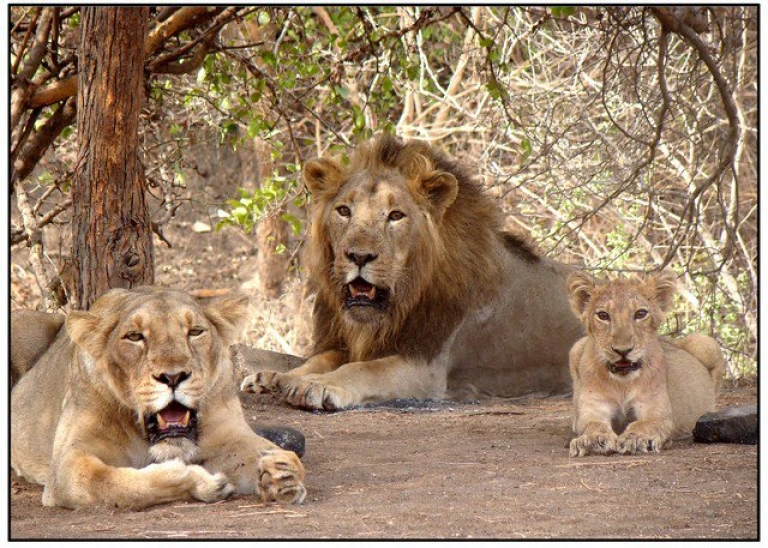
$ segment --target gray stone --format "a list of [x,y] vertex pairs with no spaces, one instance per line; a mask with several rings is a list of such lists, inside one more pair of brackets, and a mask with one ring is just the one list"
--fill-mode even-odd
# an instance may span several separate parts
[[256,434],[270,441],[282,449],[295,452],[300,457],[304,456],[305,448],[305,436],[298,430],[289,427],[277,426],[265,426],[263,425],[252,428]]
[[726,408],[719,411],[703,415],[697,422],[694,429],[694,441],[704,443],[728,443],[749,444],[753,445],[758,443],[758,417],[756,404]]

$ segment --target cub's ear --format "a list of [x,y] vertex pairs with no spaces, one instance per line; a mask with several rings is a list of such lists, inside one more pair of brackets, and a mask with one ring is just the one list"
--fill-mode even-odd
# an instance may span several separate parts
[[307,187],[312,194],[327,193],[332,193],[338,191],[342,183],[342,167],[336,160],[322,157],[311,160],[304,165],[303,172],[303,177]]
[[645,284],[648,289],[649,297],[654,297],[661,311],[665,313],[671,310],[677,290],[677,276],[672,270],[665,270],[664,271],[647,275],[645,279]]
[[237,341],[244,330],[251,314],[250,300],[248,296],[241,294],[234,294],[234,295],[220,299],[203,306],[203,309],[206,316],[214,325],[219,332],[227,347]]
[[99,315],[89,312],[77,311],[73,311],[66,315],[65,325],[68,333],[73,343],[81,348],[92,357],[98,360],[102,355],[106,346],[106,341],[109,330],[104,329],[104,319]]
[[567,282],[571,307],[577,317],[581,318],[594,292],[596,285],[596,280],[589,275],[583,272],[574,272],[568,277]]

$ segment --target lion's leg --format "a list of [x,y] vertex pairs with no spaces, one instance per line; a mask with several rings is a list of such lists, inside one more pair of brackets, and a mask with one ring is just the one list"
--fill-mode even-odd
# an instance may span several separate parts
[[251,494],[258,493],[264,502],[302,503],[307,493],[303,483],[305,474],[304,467],[294,452],[283,450],[269,441],[255,434],[245,421],[239,400],[234,398],[222,406],[206,414],[204,430],[199,441],[203,466],[210,471],[223,473],[234,486],[238,494]]
[[44,490],[43,503],[47,506],[75,507],[97,505],[115,506],[137,509],[172,501],[194,499],[210,502],[225,499],[235,490],[223,474],[213,475],[200,466],[186,464],[179,460],[174,460],[147,466],[141,469],[109,466],[96,456],[78,449],[69,449],[60,459],[51,473],[51,480]]
[[608,454],[616,451],[616,445],[618,437],[612,428],[611,423],[613,417],[616,412],[616,406],[607,401],[595,398],[589,398],[580,393],[581,399],[577,409],[574,425],[574,430],[577,436],[570,442],[570,457],[580,457],[592,454]]
[[[337,350],[331,350],[316,355],[307,360],[304,364],[288,371],[282,374],[293,377],[299,377],[310,374],[323,374],[331,372],[337,369],[347,361],[347,353]],[[245,377],[241,384],[241,390],[246,392],[257,393],[267,391],[272,384],[275,375],[280,372],[269,370],[263,370]]]
[[323,374],[312,374],[299,377],[278,374],[273,377],[266,389],[278,395],[290,404],[300,408],[334,410],[344,409],[367,403],[387,401],[392,399],[413,397],[420,398],[443,397],[446,389],[447,375],[446,368],[438,364],[415,363],[397,355],[370,361],[348,363],[329,373]]
[[617,441],[617,452],[624,454],[633,454],[649,452],[659,452],[664,444],[669,438],[673,430],[673,426],[671,405],[665,387],[656,387],[649,395],[647,400],[635,404],[634,408],[637,420],[629,424]]

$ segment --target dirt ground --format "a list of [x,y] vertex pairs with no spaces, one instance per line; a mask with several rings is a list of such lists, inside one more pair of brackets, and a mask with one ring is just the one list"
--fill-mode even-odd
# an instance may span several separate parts
[[[334,413],[313,413],[292,409],[265,395],[242,395],[247,417],[255,424],[280,424],[300,429],[306,437],[307,500],[301,506],[266,506],[251,498],[240,497],[213,504],[189,502],[164,505],[140,512],[46,508],[41,505],[42,489],[16,477],[12,480],[10,539],[97,538],[122,539],[256,538],[349,539],[389,538],[542,539],[548,538],[719,539],[756,539],[758,535],[758,446],[677,442],[658,455],[591,457],[575,460],[568,457],[570,402],[566,398],[503,400],[474,404],[435,403],[419,409],[381,407]],[[719,399],[719,406],[756,402],[756,389],[750,386],[727,390]]]
[[[758,446],[675,444],[660,454],[628,457],[589,457],[577,460],[568,459],[570,400],[562,398],[487,401],[479,404],[435,404],[416,409],[383,407],[330,414],[295,410],[265,395],[243,395],[243,402],[252,424],[280,424],[300,429],[306,436],[307,499],[302,506],[265,506],[250,498],[235,498],[215,504],[181,503],[164,505],[141,512],[44,508],[41,503],[42,488],[12,476],[10,499],[10,539],[105,538],[109,539],[278,538],[326,539],[423,538],[545,539],[618,538],[756,539],[758,535]],[[288,284],[285,297],[271,301],[260,300],[253,290],[256,253],[254,238],[228,228],[218,233],[194,230],[196,220],[213,226],[215,207],[203,206],[185,210],[164,231],[174,248],[156,242],[156,282],[178,289],[238,288],[254,294],[254,320],[245,342],[252,346],[302,355],[301,336],[295,328],[295,285]],[[11,308],[39,306],[41,299],[23,250],[12,250]],[[721,407],[757,401],[755,384],[727,389],[718,402]],[[204,188],[212,202],[235,195],[234,188]],[[56,250],[67,250],[66,235],[49,238],[47,249],[55,259]]]

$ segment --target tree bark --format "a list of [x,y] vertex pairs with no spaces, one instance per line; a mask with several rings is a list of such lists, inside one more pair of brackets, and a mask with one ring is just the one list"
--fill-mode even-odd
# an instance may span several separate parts
[[103,293],[113,287],[127,288],[154,283],[153,246],[150,214],[145,199],[145,181],[138,155],[138,136],[139,118],[143,95],[143,80],[144,48],[149,8],[123,7],[82,7],[82,34],[79,53],[80,63],[77,110],[78,155],[72,192],[73,206],[73,309],[87,309]]

